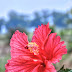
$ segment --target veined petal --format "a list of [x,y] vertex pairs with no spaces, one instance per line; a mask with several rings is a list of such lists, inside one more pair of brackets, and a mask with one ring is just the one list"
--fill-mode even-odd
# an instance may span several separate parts
[[48,61],[46,63],[46,68],[44,72],[56,72],[56,70],[54,66]]
[[[21,54],[21,51],[23,51],[25,46],[28,44],[28,39],[26,34],[24,33],[22,33],[17,30],[15,33],[14,35],[13,33],[13,35],[10,42],[11,50],[11,57],[17,56],[17,55]],[[15,55],[14,56],[14,54],[15,54]]]
[[33,70],[40,62],[31,60],[27,60],[23,58],[19,58],[21,57],[17,58],[14,58],[10,60],[7,61],[9,62],[5,65],[6,71],[4,72],[32,72]]
[[10,44],[11,48],[11,58],[15,58],[20,56],[21,57],[32,59],[32,58],[34,59],[38,59],[41,58],[37,55],[34,55],[34,53],[31,53],[30,50],[25,48],[26,47],[28,43],[27,36],[25,33],[22,33],[17,30],[15,33],[16,34],[12,34],[14,35],[12,36]]
[[47,60],[46,65],[45,67],[44,67],[40,64],[36,66],[32,72],[56,72],[56,70],[54,66],[49,62]]
[[7,61],[9,62],[5,65],[6,71],[4,72],[56,72],[55,68],[54,67],[51,63],[47,61],[46,64],[45,68],[41,63],[40,61],[36,61],[29,59],[31,60],[27,60],[23,58],[13,58],[10,60]]
[[35,29],[32,39],[32,42],[34,42],[38,45],[39,45],[40,48],[42,48],[42,44],[43,45],[45,40],[49,34],[50,34],[51,30],[49,27],[49,22],[47,25],[43,25],[43,23],[41,26],[37,26],[39,27]]
[[45,53],[46,51],[47,60],[49,60],[53,63],[59,62],[60,59],[61,61],[62,55],[63,55],[67,53],[67,51],[66,46],[62,45],[64,44],[64,41],[60,42],[60,37],[58,35],[56,38],[56,33],[51,33],[46,41],[44,45]]

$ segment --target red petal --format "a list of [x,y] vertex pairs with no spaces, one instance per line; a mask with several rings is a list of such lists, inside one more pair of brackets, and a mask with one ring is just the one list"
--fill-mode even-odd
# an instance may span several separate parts
[[[11,50],[11,56],[13,57],[20,54],[21,50],[22,52],[24,48],[28,43],[28,39],[26,34],[24,33],[22,33],[17,30],[15,33],[14,35],[13,33],[13,35],[10,42]],[[17,53],[17,54],[16,55],[16,53]],[[15,55],[14,56],[14,54],[15,54]]]
[[36,62],[32,60],[26,60],[23,58],[14,58],[16,59],[12,58],[14,59],[9,60],[7,64],[5,65],[6,71],[7,72],[32,72],[35,67],[40,63],[37,61]]
[[36,66],[32,72],[56,72],[56,71],[54,67],[50,62],[46,62],[46,67],[44,67],[41,65],[40,64]]
[[32,42],[34,42],[39,45],[40,49],[44,43],[45,40],[48,35],[49,35],[51,31],[49,27],[49,22],[47,25],[43,25],[43,23],[41,26],[37,26],[39,27],[35,29],[32,39]]
[[32,52],[31,54],[29,50],[24,48],[28,43],[27,35],[24,33],[22,33],[17,30],[15,33],[16,34],[12,34],[14,35],[12,36],[10,44],[11,48],[11,58],[13,58],[21,56],[22,58],[22,56],[26,58],[34,58],[34,59],[39,57],[35,56]]
[[45,68],[46,67],[44,67],[40,64],[38,64],[34,69],[32,72],[44,72]]
[[51,33],[53,34],[50,34],[44,45],[45,50],[48,61],[49,60],[53,63],[59,62],[60,59],[61,61],[62,55],[67,53],[67,49],[65,47],[67,46],[63,46],[64,42],[65,41],[60,42],[60,37],[58,35],[56,38],[56,33]]
[[56,72],[56,70],[54,66],[49,62],[46,63],[46,68],[44,72]]

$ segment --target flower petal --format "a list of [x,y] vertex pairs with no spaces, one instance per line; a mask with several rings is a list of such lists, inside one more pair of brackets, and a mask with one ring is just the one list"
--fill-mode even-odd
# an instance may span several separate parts
[[66,54],[67,52],[66,46],[63,46],[64,42],[65,41],[60,42],[60,36],[57,36],[56,38],[56,33],[51,33],[46,41],[44,45],[44,48],[46,53],[47,59],[51,61],[53,63],[59,62],[59,60],[61,60],[63,54]]
[[4,72],[32,72],[33,70],[39,63],[38,61],[28,60],[23,59],[25,58],[14,58],[10,60],[7,61],[9,62],[5,65],[6,71]]
[[42,44],[43,45],[45,40],[49,34],[50,34],[51,30],[49,27],[49,22],[47,25],[43,25],[43,23],[41,26],[37,26],[39,27],[35,29],[32,39],[32,42],[34,42],[38,45],[39,45],[40,48],[42,48]]
[[44,72],[56,72],[56,70],[54,66],[49,62],[46,63],[46,68]]
[[[24,33],[22,33],[17,30],[15,33],[14,35],[13,33],[13,35],[10,42],[11,50],[11,56],[13,57],[18,55],[21,54],[21,50],[22,52],[24,48],[28,43],[28,39],[26,34]],[[15,55],[14,56],[14,54],[15,54]]]
[[32,72],[56,72],[55,68],[50,62],[46,62],[46,67],[45,67],[41,65],[40,64],[36,66]]

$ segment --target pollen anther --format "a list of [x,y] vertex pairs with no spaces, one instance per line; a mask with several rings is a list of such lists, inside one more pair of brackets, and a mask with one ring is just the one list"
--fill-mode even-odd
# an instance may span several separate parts
[[31,43],[27,43],[29,44],[27,45],[29,50],[30,50],[31,53],[34,53],[34,55],[38,55],[39,53],[39,49],[38,45],[34,42],[29,42]]

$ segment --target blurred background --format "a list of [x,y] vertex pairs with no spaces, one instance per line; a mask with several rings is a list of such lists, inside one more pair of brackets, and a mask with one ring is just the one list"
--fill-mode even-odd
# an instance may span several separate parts
[[13,33],[17,30],[22,31],[20,32],[25,32],[28,36],[30,42],[33,34],[34,29],[43,23],[43,24],[47,24],[49,22],[50,27],[52,30],[52,32],[56,32],[57,34],[57,35],[61,36],[61,39],[65,41],[66,46],[68,50],[68,54],[63,56],[62,60],[59,63],[55,64],[56,69],[58,70],[63,66],[61,65],[65,65],[65,68],[71,68],[72,70],[72,0],[0,0],[0,72],[4,72],[5,70],[5,64],[6,64],[8,59],[10,59],[10,49],[11,49],[9,45],[11,37],[12,37]]

